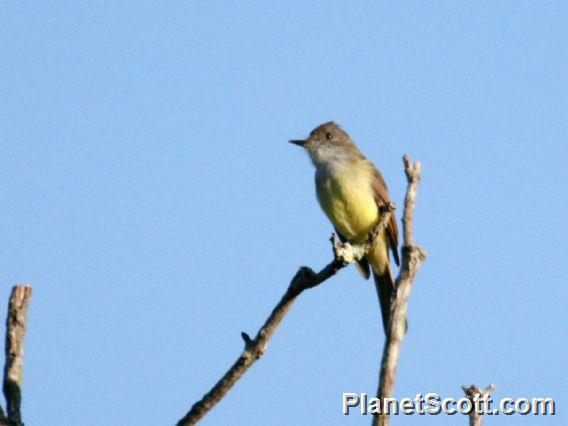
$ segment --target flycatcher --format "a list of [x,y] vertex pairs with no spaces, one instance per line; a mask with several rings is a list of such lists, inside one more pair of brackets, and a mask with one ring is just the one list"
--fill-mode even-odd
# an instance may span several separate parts
[[[307,150],[316,169],[315,178],[317,198],[321,207],[333,225],[340,239],[353,243],[361,243],[368,239],[370,233],[378,223],[380,216],[379,206],[387,204],[389,200],[387,186],[380,173],[374,166],[360,151],[346,132],[332,121],[319,126],[312,131],[307,139],[289,141],[303,147]],[[381,308],[383,324],[386,333],[390,316],[391,299],[394,288],[394,281],[389,262],[389,247],[392,252],[395,262],[399,265],[398,244],[398,234],[396,221],[392,215],[385,232],[380,233],[375,239],[365,258],[356,263],[356,267],[364,278],[368,279],[372,270]]]

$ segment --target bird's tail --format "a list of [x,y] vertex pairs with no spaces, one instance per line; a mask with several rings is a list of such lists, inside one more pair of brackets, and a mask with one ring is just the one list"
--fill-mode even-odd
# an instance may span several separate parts
[[391,270],[389,265],[387,264],[382,273],[378,274],[373,270],[373,276],[379,300],[384,331],[386,336],[391,315],[391,300],[394,290],[394,281]]

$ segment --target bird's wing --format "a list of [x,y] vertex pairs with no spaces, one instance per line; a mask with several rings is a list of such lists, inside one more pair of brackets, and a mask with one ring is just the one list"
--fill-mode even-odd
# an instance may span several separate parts
[[[364,279],[368,279],[370,276],[370,267],[368,262],[366,258],[365,257],[361,259],[356,261],[355,260],[355,264],[356,268]],[[336,234],[337,234],[339,238],[342,243],[346,242],[348,240],[336,229]]]
[[[375,193],[375,198],[379,206],[386,205],[389,201],[388,191],[387,186],[379,171],[374,168],[373,189]],[[393,214],[386,229],[389,244],[397,267],[400,263],[398,249],[398,232],[397,223]]]

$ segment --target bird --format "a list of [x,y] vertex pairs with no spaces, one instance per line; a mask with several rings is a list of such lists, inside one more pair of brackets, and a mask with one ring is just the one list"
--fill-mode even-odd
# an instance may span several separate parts
[[[295,139],[288,141],[305,149],[315,167],[315,183],[317,199],[323,211],[331,222],[341,241],[356,244],[365,242],[380,220],[382,207],[390,203],[387,186],[379,170],[365,157],[346,132],[338,125],[331,121],[317,126],[306,139]],[[372,273],[378,295],[384,331],[387,335],[391,312],[391,301],[395,288],[389,252],[392,252],[395,263],[399,266],[398,233],[396,220],[392,214],[386,228],[375,237],[365,257],[357,261],[355,265],[363,278],[368,279]]]

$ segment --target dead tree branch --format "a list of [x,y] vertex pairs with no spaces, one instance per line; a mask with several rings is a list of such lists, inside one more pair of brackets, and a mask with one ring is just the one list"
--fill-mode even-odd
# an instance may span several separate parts
[[482,426],[482,411],[480,408],[480,402],[486,399],[496,388],[494,384],[490,384],[486,389],[480,390],[477,386],[473,385],[469,386],[463,384],[462,388],[466,396],[472,403],[472,409],[469,414],[469,426]]
[[0,425],[15,426],[23,426],[21,414],[21,394],[23,370],[24,340],[26,329],[26,322],[29,303],[32,294],[32,290],[31,286],[25,285],[15,285],[12,290],[9,303],[7,319],[6,324],[5,363],[3,383],[3,391],[6,401],[6,408],[7,416],[0,407]]
[[384,398],[392,398],[401,346],[406,330],[406,315],[408,299],[415,276],[426,257],[426,252],[414,243],[413,225],[414,211],[420,178],[421,164],[417,162],[413,164],[406,154],[403,159],[407,181],[407,189],[404,203],[403,222],[403,235],[402,262],[400,270],[395,282],[395,292],[392,303],[391,320],[389,324],[382,357],[377,395],[382,407],[381,413],[373,415],[373,426],[387,426],[389,422],[389,415],[385,411]]
[[287,290],[253,340],[246,332],[240,333],[245,343],[243,352],[227,372],[203,398],[194,404],[188,413],[176,425],[183,426],[194,425],[204,416],[220,401],[255,362],[264,355],[268,342],[298,296],[305,290],[316,287],[334,275],[341,269],[354,261],[363,258],[371,246],[373,237],[384,231],[396,206],[392,202],[387,205],[381,207],[381,217],[376,227],[371,233],[369,240],[359,245],[352,245],[348,243],[340,243],[334,233],[331,238],[333,249],[334,259],[318,273],[307,267],[301,267],[292,280]]

